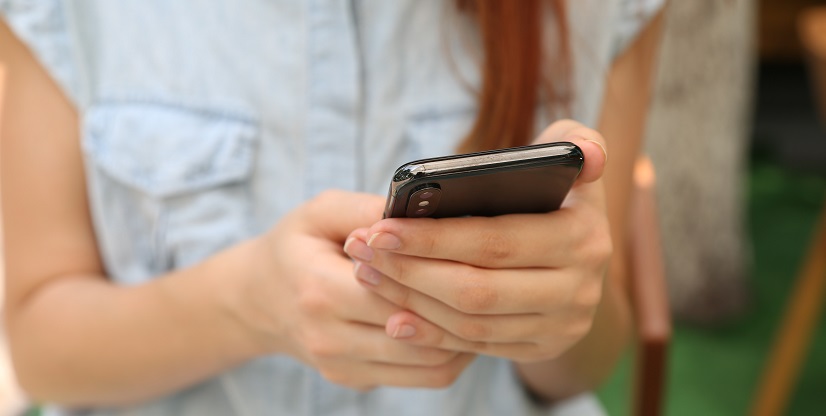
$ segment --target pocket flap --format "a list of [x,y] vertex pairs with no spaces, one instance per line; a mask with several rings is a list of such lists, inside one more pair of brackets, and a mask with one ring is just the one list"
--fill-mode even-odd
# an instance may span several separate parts
[[256,124],[249,119],[221,112],[192,109],[180,106],[138,102],[101,103],[91,108],[85,118],[83,147],[88,156],[103,170],[115,179],[155,196],[166,197],[245,179],[251,172],[258,131]]

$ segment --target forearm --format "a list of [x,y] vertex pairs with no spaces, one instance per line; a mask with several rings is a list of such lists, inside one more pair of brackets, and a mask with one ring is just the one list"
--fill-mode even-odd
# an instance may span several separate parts
[[116,405],[139,401],[169,393],[196,382],[256,355],[259,349],[244,332],[231,312],[229,283],[243,271],[248,248],[240,245],[191,268],[172,273],[138,286],[117,286],[101,278],[88,276],[60,277],[52,279],[33,292],[7,317],[11,351],[18,376],[24,388],[34,399],[70,405]]
[[607,279],[604,287],[603,300],[598,309],[590,332],[580,342],[557,359],[532,363],[516,363],[517,370],[522,381],[529,390],[544,400],[551,402],[570,397],[595,389],[612,371],[630,337],[631,324],[629,304],[622,290],[611,279]]

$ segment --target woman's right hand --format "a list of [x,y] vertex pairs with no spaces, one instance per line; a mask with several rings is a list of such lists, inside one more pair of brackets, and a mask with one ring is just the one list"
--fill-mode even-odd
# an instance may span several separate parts
[[240,291],[234,302],[238,317],[257,339],[265,353],[286,353],[315,368],[330,382],[361,390],[385,385],[411,387],[442,387],[450,385],[473,359],[473,355],[414,345],[397,341],[386,334],[385,325],[389,317],[400,311],[398,307],[359,285],[353,277],[353,262],[343,253],[342,246],[347,235],[356,228],[367,227],[380,220],[384,199],[373,195],[333,191],[327,191],[300,206],[287,215],[269,232],[250,243],[255,271],[238,279]]

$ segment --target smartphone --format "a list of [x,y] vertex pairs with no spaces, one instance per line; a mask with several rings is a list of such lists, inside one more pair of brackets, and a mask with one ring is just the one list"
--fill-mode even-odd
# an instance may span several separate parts
[[392,179],[384,213],[385,218],[424,217],[437,218],[471,216],[493,216],[517,213],[543,213],[553,211],[559,208],[582,169],[584,158],[580,147],[568,142],[559,142],[419,160],[407,163],[397,169]]

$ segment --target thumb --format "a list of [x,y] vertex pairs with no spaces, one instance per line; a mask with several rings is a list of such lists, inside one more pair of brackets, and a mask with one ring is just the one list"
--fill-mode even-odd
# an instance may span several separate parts
[[303,226],[306,232],[332,241],[343,242],[352,231],[359,228],[368,227],[382,219],[385,199],[377,195],[336,190],[329,190],[323,192],[303,205],[300,211]]
[[579,147],[583,153],[584,163],[582,170],[577,179],[577,183],[590,183],[601,179],[604,172],[608,157],[606,148],[600,135],[598,139],[593,139],[580,136],[571,136],[562,140],[564,141],[571,142]]
[[588,203],[604,208],[605,202],[604,188],[601,179],[607,162],[608,156],[604,137],[598,132],[572,120],[561,120],[551,125],[536,139],[534,143],[547,143],[561,141],[571,142],[579,147],[583,154],[584,164],[576,183],[563,204],[568,207],[582,203]]
[[601,209],[605,209],[606,203],[606,199],[604,186],[602,178],[607,160],[607,153],[604,146],[599,141],[589,138],[584,138],[580,136],[575,136],[564,139],[580,147],[584,156],[584,164],[581,172],[574,185],[563,203],[562,207],[570,207],[582,204],[586,204],[597,207]]
[[562,120],[554,123],[544,130],[534,142],[534,144],[558,142],[561,141],[570,142],[578,146],[583,153],[585,163],[577,181],[579,183],[587,183],[595,181],[602,176],[608,156],[605,140],[601,134],[595,130],[587,127],[580,123],[573,120]]

